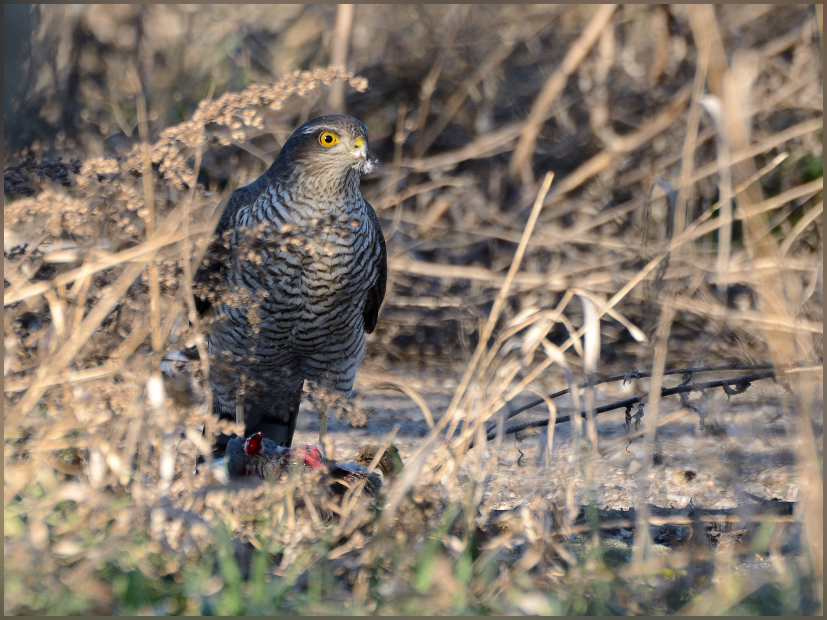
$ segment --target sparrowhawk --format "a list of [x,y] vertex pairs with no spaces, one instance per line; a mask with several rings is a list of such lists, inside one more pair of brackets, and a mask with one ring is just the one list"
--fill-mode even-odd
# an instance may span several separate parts
[[[356,370],[365,353],[365,334],[373,332],[386,287],[387,267],[385,243],[376,213],[359,191],[360,176],[372,170],[365,124],[347,115],[329,115],[308,120],[290,136],[271,167],[252,183],[233,192],[218,223],[214,237],[195,276],[196,303],[200,314],[208,316],[209,379],[213,395],[213,411],[223,418],[243,418],[246,436],[259,432],[282,447],[291,445],[305,379],[314,380],[320,387],[347,394],[352,390]],[[221,452],[229,438],[222,435],[216,442]]]

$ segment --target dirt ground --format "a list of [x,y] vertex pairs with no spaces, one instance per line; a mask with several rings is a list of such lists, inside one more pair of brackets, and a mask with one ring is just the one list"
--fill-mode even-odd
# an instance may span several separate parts
[[[771,385],[758,385],[728,399],[721,389],[690,400],[706,414],[705,431],[700,430],[698,413],[692,412],[660,427],[656,435],[655,462],[649,474],[650,484],[646,502],[659,507],[683,508],[689,505],[708,508],[732,508],[744,502],[743,491],[768,500],[797,501],[799,472],[787,434],[782,404]],[[557,424],[553,438],[553,456],[550,469],[536,465],[540,444],[546,441],[545,429],[533,429],[504,438],[498,457],[498,466],[489,482],[487,503],[491,509],[508,510],[527,503],[539,492],[560,505],[566,504],[566,482],[574,473],[572,430],[569,423]],[[333,458],[344,460],[352,458],[360,444],[381,442],[398,426],[393,442],[404,460],[413,453],[430,430],[418,406],[402,393],[389,390],[363,391],[387,376],[367,367],[358,374],[356,390],[361,405],[370,412],[366,426],[353,428],[345,419],[331,418],[327,427],[334,446]],[[601,453],[593,471],[595,501],[598,508],[623,509],[636,506],[643,454],[643,436],[630,437],[624,428],[624,411],[620,409],[597,416],[597,426]],[[459,378],[443,371],[395,368],[393,375],[415,387],[433,413],[436,422],[447,407]],[[318,415],[305,397],[300,412],[294,444],[318,443]],[[617,383],[600,386],[597,406],[630,396],[633,390]],[[520,422],[547,418],[545,407],[537,406],[513,419]],[[661,419],[681,408],[676,397],[663,403]],[[582,489],[575,487],[575,501],[583,501]],[[494,452],[494,440],[486,448],[486,459]],[[532,394],[515,402],[516,406],[534,399]],[[823,446],[823,434],[818,433],[819,451]],[[492,490],[498,490],[496,497],[491,497]]]

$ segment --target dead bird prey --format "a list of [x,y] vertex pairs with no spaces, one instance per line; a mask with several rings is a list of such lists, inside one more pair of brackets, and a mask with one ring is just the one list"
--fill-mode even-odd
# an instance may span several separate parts
[[384,476],[381,468],[370,473],[367,466],[358,462],[366,452],[372,449],[375,455],[376,446],[362,446],[356,461],[337,463],[324,457],[319,447],[310,445],[291,448],[280,446],[264,437],[260,431],[247,438],[234,437],[229,440],[226,447],[225,458],[228,475],[233,479],[252,476],[267,480],[276,480],[287,469],[291,462],[300,463],[307,467],[322,470],[327,484],[335,493],[341,494],[365,479],[364,493],[368,495],[376,495],[381,488]]

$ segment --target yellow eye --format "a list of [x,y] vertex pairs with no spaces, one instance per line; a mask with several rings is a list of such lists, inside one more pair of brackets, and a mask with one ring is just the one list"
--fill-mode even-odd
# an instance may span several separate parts
[[336,144],[339,140],[337,136],[333,133],[329,131],[323,131],[319,136],[319,142],[322,146],[326,147],[330,147]]

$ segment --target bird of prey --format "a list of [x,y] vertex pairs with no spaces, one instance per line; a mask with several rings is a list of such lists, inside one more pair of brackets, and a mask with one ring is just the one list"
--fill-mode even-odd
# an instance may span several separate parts
[[[305,379],[314,381],[323,389],[350,395],[357,367],[365,354],[365,335],[374,331],[386,288],[387,266],[385,242],[375,211],[359,192],[360,176],[372,170],[366,126],[353,117],[332,114],[307,121],[290,136],[271,167],[253,182],[234,191],[221,216],[212,241],[195,275],[196,307],[208,320],[209,379],[213,397],[213,411],[223,418],[243,421],[247,438],[257,432],[280,446],[291,446]],[[221,455],[229,438],[222,434],[216,441],[216,454]],[[322,434],[327,421],[322,413]]]

